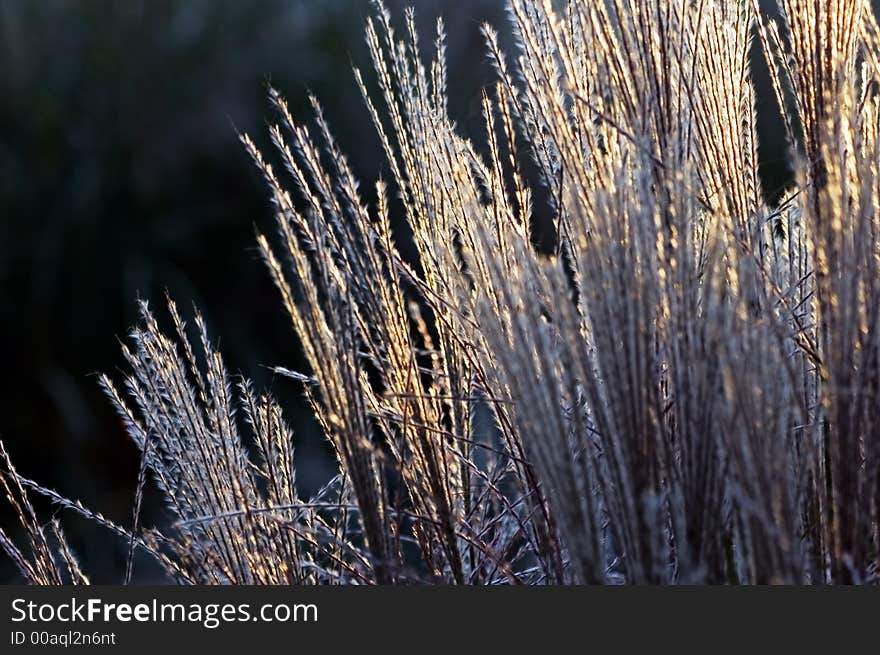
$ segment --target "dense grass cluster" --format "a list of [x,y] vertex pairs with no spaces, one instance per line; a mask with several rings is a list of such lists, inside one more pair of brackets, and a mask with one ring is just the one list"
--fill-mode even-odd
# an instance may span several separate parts
[[[241,138],[265,177],[277,212],[277,235],[258,235],[258,244],[311,367],[307,373],[276,369],[301,384],[338,459],[339,473],[312,499],[297,494],[292,434],[274,400],[232,380],[198,317],[196,350],[173,303],[168,302],[175,333],[165,334],[146,306],[126,357],[131,369],[121,393],[107,377],[101,381],[143,454],[132,528],[123,529],[9,470],[0,477],[28,527],[33,555],[26,555],[0,532],[1,543],[33,583],[84,580],[56,527],[62,557],[55,557],[26,499],[26,486],[99,521],[157,558],[171,577],[183,583],[395,584],[421,582],[466,584],[653,583],[863,583],[877,580],[880,506],[880,35],[868,0],[782,0],[778,21],[761,17],[756,0],[607,0],[603,2],[509,0],[518,52],[506,56],[489,26],[483,29],[498,83],[484,94],[485,149],[461,136],[447,110],[443,26],[438,22],[433,57],[425,63],[411,13],[400,40],[381,5],[366,30],[380,93],[357,78],[393,178],[363,194],[314,99],[314,128],[296,122],[279,94],[271,94],[281,120],[270,131],[285,169],[277,172],[246,135]],[[763,51],[785,123],[797,185],[777,207],[766,206],[759,176],[754,94],[748,59],[752,46]],[[139,528],[140,493],[150,476],[164,494],[177,522],[165,533]],[[404,259],[388,212],[399,201],[419,261]],[[532,243],[536,215],[553,216],[552,254]],[[540,193],[527,183],[526,157],[538,168]]]

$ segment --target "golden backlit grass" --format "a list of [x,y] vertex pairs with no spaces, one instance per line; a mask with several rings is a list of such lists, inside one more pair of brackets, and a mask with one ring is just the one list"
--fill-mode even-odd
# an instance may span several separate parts
[[[259,247],[310,367],[304,374],[277,369],[300,383],[337,458],[340,473],[314,498],[301,499],[295,486],[294,437],[274,400],[232,380],[197,317],[201,354],[195,354],[173,302],[169,304],[176,335],[166,337],[147,307],[126,356],[131,370],[121,394],[107,377],[101,381],[143,454],[132,530],[110,527],[155,556],[176,581],[197,583],[394,584],[428,582],[464,584],[653,583],[858,583],[876,581],[880,527],[880,109],[877,94],[880,59],[877,25],[868,0],[783,0],[778,20],[760,17],[756,1],[616,0],[566,3],[509,1],[516,50],[505,54],[490,26],[483,29],[498,82],[483,96],[484,148],[463,137],[447,109],[443,24],[438,22],[431,60],[425,61],[410,12],[399,38],[381,4],[367,24],[367,39],[379,85],[375,92],[355,72],[392,176],[364,194],[314,100],[313,126],[298,122],[273,90],[279,121],[270,131],[284,169],[276,171],[247,135],[241,139],[265,177],[276,212],[276,235],[258,234]],[[748,52],[762,50],[785,121],[797,186],[776,208],[765,205],[758,168],[759,147]],[[1,534],[3,544],[30,581],[53,583],[82,574],[55,571],[50,548],[27,505],[18,505],[31,536],[32,556]],[[170,531],[141,530],[138,520],[141,492],[148,476],[161,488],[177,521]],[[541,253],[530,238],[538,208],[553,215],[554,253]],[[419,254],[417,265],[402,257],[389,215],[399,208]],[[25,492],[10,463],[2,478],[12,498]],[[537,169],[542,194],[529,186],[523,164],[528,156]]]

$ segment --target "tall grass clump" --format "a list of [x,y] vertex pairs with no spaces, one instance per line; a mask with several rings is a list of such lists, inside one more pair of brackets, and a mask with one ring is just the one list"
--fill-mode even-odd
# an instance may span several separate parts
[[[312,499],[297,493],[292,433],[274,399],[231,377],[197,316],[195,347],[173,302],[168,302],[173,332],[164,333],[148,307],[124,354],[131,369],[120,389],[106,376],[101,382],[143,455],[131,529],[92,516],[156,558],[175,581],[199,583],[393,584],[726,583],[876,583],[880,532],[880,44],[876,19],[867,0],[782,0],[773,20],[763,17],[756,0],[617,0],[559,3],[509,0],[516,52],[504,53],[492,28],[482,28],[498,80],[482,97],[485,130],[480,148],[461,134],[448,111],[442,21],[427,61],[410,11],[400,38],[381,4],[365,30],[379,89],[354,72],[386,157],[391,180],[363,193],[315,98],[312,127],[293,118],[280,94],[270,93],[280,120],[269,131],[284,167],[276,169],[245,134],[241,139],[265,178],[276,213],[275,234],[258,234],[258,245],[310,366],[306,373],[275,369],[299,382],[338,461],[338,474]],[[768,206],[758,170],[759,143],[749,53],[762,52],[784,122],[796,184],[778,205]],[[73,563],[63,577],[28,504],[18,504],[34,548],[31,560],[1,534],[0,538],[29,580],[84,579]],[[161,489],[176,520],[169,531],[139,528],[139,507],[147,478]],[[27,486],[82,514],[88,510],[18,476],[9,464],[2,480],[14,504]],[[552,253],[534,244],[536,217],[552,215]],[[405,232],[418,250],[417,261],[402,256],[399,242]],[[392,212],[403,215],[407,230],[392,229]]]

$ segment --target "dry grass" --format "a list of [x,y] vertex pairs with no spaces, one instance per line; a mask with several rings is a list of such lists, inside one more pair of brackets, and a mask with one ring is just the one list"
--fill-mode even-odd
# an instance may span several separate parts
[[[447,111],[443,24],[438,22],[434,58],[425,63],[410,13],[400,40],[381,5],[366,29],[380,90],[374,96],[355,72],[392,172],[393,197],[381,181],[367,203],[316,102],[313,130],[295,121],[278,93],[271,94],[281,120],[270,132],[286,170],[277,174],[246,135],[241,138],[267,181],[277,213],[277,236],[258,235],[258,244],[311,367],[307,375],[277,369],[300,382],[338,459],[339,473],[315,498],[301,499],[296,490],[292,435],[274,401],[242,381],[235,386],[197,317],[201,355],[196,356],[174,304],[169,302],[175,337],[165,336],[146,306],[134,339],[124,397],[106,377],[101,381],[143,454],[132,530],[91,515],[155,557],[181,582],[238,583],[857,583],[876,581],[880,536],[880,118],[880,41],[868,0],[783,0],[779,23],[760,18],[756,1],[658,0],[553,3],[511,0],[509,9],[519,51],[510,62],[488,26],[483,29],[499,82],[484,95],[485,151],[460,135]],[[779,207],[766,207],[758,173],[758,140],[748,53],[755,37],[767,60],[786,124],[798,186]],[[28,557],[0,533],[1,542],[31,582],[84,580],[69,555],[63,577],[25,495],[22,483],[83,514],[88,511],[17,475],[8,462],[2,483],[24,520],[33,553]],[[555,251],[548,257],[532,244],[535,196],[521,167],[524,152],[535,161],[555,223]],[[169,534],[139,529],[140,496],[148,474],[162,490],[177,520]],[[399,202],[420,256],[416,266],[403,260],[392,232],[389,205]],[[476,417],[489,411],[491,428]]]

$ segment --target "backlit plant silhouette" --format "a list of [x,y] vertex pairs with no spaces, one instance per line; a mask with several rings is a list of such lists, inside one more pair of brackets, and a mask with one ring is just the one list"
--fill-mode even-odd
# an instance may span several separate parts
[[[756,1],[640,0],[512,2],[508,5],[518,50],[505,54],[488,25],[483,30],[498,82],[483,97],[485,148],[462,137],[447,109],[443,26],[438,21],[433,58],[425,62],[411,12],[399,39],[383,6],[366,27],[379,93],[355,75],[386,156],[392,179],[363,192],[313,98],[314,124],[297,123],[279,93],[270,95],[281,119],[270,131],[284,168],[276,171],[246,135],[241,139],[265,177],[277,215],[277,234],[257,236],[260,249],[311,368],[305,373],[276,369],[300,383],[338,460],[339,473],[313,499],[298,496],[292,434],[275,400],[230,377],[198,316],[195,347],[173,302],[168,301],[174,332],[165,334],[146,306],[126,357],[131,371],[120,390],[106,376],[101,382],[143,455],[132,528],[123,528],[18,475],[9,463],[1,479],[29,529],[30,550],[21,551],[1,532],[0,541],[31,582],[84,581],[57,527],[61,556],[56,558],[26,499],[27,486],[106,525],[159,560],[172,578],[185,583],[346,584],[433,582],[462,584],[655,583],[858,583],[876,581],[880,524],[880,125],[880,40],[868,0],[782,0],[778,20],[762,19]],[[752,46],[762,50],[785,121],[797,186],[778,206],[766,206],[758,173],[758,138],[748,54]],[[140,494],[149,477],[160,487],[177,522],[166,532],[139,527]],[[418,252],[417,263],[402,258],[390,215],[398,203]],[[532,243],[536,215],[551,214],[555,237],[550,254]],[[529,157],[538,171],[539,194],[523,165]]]

